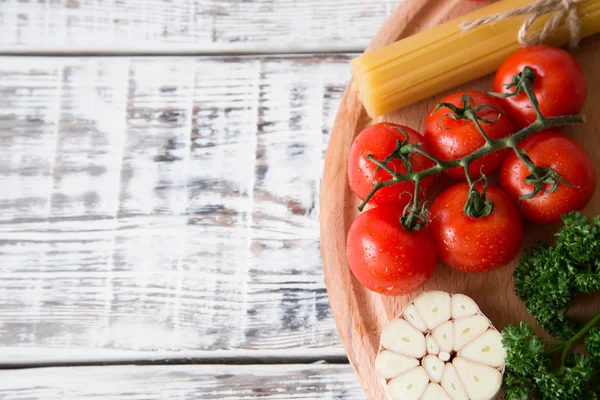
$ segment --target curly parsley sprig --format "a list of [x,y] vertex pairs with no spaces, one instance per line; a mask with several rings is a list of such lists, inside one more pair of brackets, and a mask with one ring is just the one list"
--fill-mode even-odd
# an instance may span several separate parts
[[[536,336],[532,327],[523,322],[517,327],[508,326],[502,333],[504,346],[507,353],[505,379],[505,400],[539,399],[544,400],[594,400],[600,398],[600,330],[596,326],[600,321],[600,312],[583,326],[568,316],[568,311],[575,296],[584,293],[591,293],[600,290],[600,216],[590,221],[578,213],[574,212],[563,216],[564,226],[557,235],[556,243],[551,246],[545,243],[538,244],[525,255],[514,272],[516,291],[540,326],[560,341],[547,342]],[[572,346],[585,337],[586,355],[573,351]]]
[[596,217],[589,224],[587,218],[576,212],[572,212],[563,216],[564,227],[558,232],[556,243],[552,247],[546,243],[540,243],[527,252],[513,273],[516,293],[526,304],[528,310],[542,328],[555,338],[567,339],[575,334],[579,325],[567,315],[570,306],[575,296],[600,291],[600,217]]

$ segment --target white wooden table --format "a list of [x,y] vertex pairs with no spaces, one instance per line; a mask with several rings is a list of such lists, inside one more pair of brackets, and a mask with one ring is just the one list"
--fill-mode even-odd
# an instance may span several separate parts
[[393,0],[0,0],[0,301],[0,399],[318,399],[364,399],[338,338],[327,300],[319,253],[318,220],[320,175],[329,132],[349,74],[349,60],[362,50],[396,4]]

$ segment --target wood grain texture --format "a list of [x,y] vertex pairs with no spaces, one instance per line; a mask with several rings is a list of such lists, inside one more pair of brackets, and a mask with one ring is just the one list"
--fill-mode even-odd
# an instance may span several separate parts
[[333,119],[349,75],[349,56],[304,58],[2,58],[0,64],[0,242],[0,364],[19,363],[25,357],[31,362],[64,359],[64,348],[77,359],[98,357],[97,349],[164,354],[195,352],[192,357],[217,351],[255,351],[285,349],[318,349],[329,355],[343,355],[326,296],[319,254],[318,196],[323,156]]
[[316,399],[363,400],[364,396],[349,365],[251,365],[243,366],[204,365],[200,366],[121,366],[53,368],[0,371],[0,397],[5,400],[51,400],[120,399],[124,400],[155,399],[165,400],[170,399],[236,400],[253,399]]
[[[321,242],[327,288],[335,320],[350,361],[353,365],[369,398],[380,400],[384,395],[373,370],[373,364],[379,345],[379,335],[390,319],[396,316],[415,296],[387,297],[370,292],[353,278],[346,260],[345,244],[348,230],[357,213],[358,200],[350,191],[347,179],[346,166],[349,149],[355,136],[371,122],[354,92],[348,88],[344,97],[334,125],[326,159],[321,198]],[[509,323],[515,324],[522,320],[534,323],[522,302],[515,296],[512,275],[515,262],[498,271],[485,274],[465,274],[440,264],[433,279],[426,285],[425,289],[436,289],[467,294],[478,302],[482,310],[500,330]],[[461,1],[453,1],[441,3],[435,1],[423,2],[415,0],[403,3],[388,21],[374,40],[370,48],[377,48],[415,31],[466,12],[473,6]],[[600,81],[593,78],[600,63],[600,37],[596,36],[583,42],[574,53],[589,78],[588,101],[584,110],[588,120],[585,125],[569,128],[565,130],[583,144],[600,166],[600,137],[596,134],[600,128],[600,119],[595,109],[595,100],[600,98]],[[435,103],[435,99],[430,99],[380,118],[374,122],[387,121],[399,123],[421,130],[426,114]],[[558,226],[527,226],[525,246],[529,246],[540,240],[550,240]],[[600,306],[600,299],[592,298],[573,311],[579,316],[591,316]],[[587,216],[600,214],[600,194],[598,191],[584,212]],[[464,86],[472,90],[491,88],[493,78],[489,77]]]
[[397,4],[397,0],[379,0],[367,2],[360,0],[214,0],[194,1],[135,0],[129,1],[107,0],[92,1],[88,0],[0,0],[0,52],[43,52],[88,53],[101,52],[130,54],[139,53],[266,53],[362,51],[385,19]]

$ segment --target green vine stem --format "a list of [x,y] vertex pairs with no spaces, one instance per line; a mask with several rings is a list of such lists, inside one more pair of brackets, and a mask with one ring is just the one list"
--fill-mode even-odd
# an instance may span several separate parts
[[561,365],[557,373],[558,376],[564,372],[566,359],[572,346],[576,343],[589,331],[600,322],[600,313],[596,314],[580,331],[575,334],[572,338],[565,342],[560,342],[562,343],[558,348],[554,349],[551,353],[562,350],[561,361]]
[[[541,191],[545,193],[552,193],[558,189],[559,183],[572,186],[571,184],[559,176],[554,170],[547,168],[543,168],[536,166],[528,155],[523,150],[519,150],[516,143],[511,147],[516,155],[527,167],[531,174],[525,179],[525,183],[530,184],[534,186],[533,192],[520,197],[521,201],[535,197]],[[533,88],[536,78],[534,70],[530,67],[526,66],[521,73],[514,76],[512,82],[505,85],[506,89],[513,90],[505,93],[486,92],[495,97],[505,98],[512,97],[522,93],[526,94],[536,113],[537,120],[543,120],[544,117],[539,108],[539,104]],[[545,189],[546,184],[550,184],[550,189]]]
[[[478,116],[477,111],[486,108],[496,109],[488,105],[472,106],[473,99],[466,95],[462,97],[463,109],[448,103],[439,103],[435,111],[443,107],[447,108],[451,111],[444,115],[454,119],[472,120],[485,141],[484,145],[470,154],[458,159],[447,161],[440,160],[423,150],[422,143],[409,145],[408,140],[399,141],[393,153],[382,162],[371,155],[367,158],[390,175],[391,179],[376,183],[358,208],[361,212],[376,192],[385,187],[402,182],[411,181],[415,182],[415,191],[410,203],[406,208],[403,220],[405,228],[409,230],[418,229],[423,226],[426,212],[423,207],[419,210],[419,184],[426,177],[439,174],[449,169],[459,167],[464,168],[471,190],[468,202],[475,206],[485,204],[485,193],[477,190],[469,172],[469,165],[475,160],[499,150],[510,148],[527,166],[531,173],[524,182],[534,185],[533,192],[523,197],[528,198],[535,196],[539,191],[552,192],[556,190],[559,183],[569,184],[553,170],[536,166],[528,156],[521,150],[517,146],[520,141],[536,133],[546,129],[585,122],[584,115],[570,115],[554,117],[546,117],[541,113],[533,88],[536,73],[529,67],[525,67],[521,73],[515,76],[508,88],[514,88],[513,92],[505,94],[488,93],[500,97],[509,97],[525,92],[536,112],[537,118],[532,124],[510,136],[500,139],[491,139],[482,128],[481,123],[492,124],[496,122]],[[420,154],[432,160],[437,165],[421,171],[414,171],[410,166],[410,158],[411,154]],[[407,168],[407,172],[401,174],[387,167],[387,163],[394,158],[400,158]],[[471,212],[464,211],[474,217],[481,217],[489,214],[491,207],[481,207],[477,210],[470,208]],[[552,185],[550,189],[545,189],[546,184]],[[471,199],[471,196],[478,196],[480,199]]]

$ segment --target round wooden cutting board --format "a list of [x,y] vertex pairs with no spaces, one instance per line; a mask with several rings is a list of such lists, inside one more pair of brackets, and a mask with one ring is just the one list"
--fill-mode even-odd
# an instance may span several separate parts
[[[372,121],[365,112],[350,84],[343,98],[332,132],[326,157],[321,196],[321,251],[324,264],[325,281],[336,324],[349,358],[369,399],[375,400],[384,399],[385,395],[375,374],[373,366],[379,345],[379,335],[390,319],[394,318],[415,296],[387,297],[369,291],[353,278],[346,260],[346,240],[349,227],[358,214],[358,200],[349,189],[346,170],[347,158],[353,139],[367,126],[373,122],[389,121],[403,124],[421,131],[426,113],[443,94]],[[441,264],[424,289],[431,290],[436,289],[467,294],[473,298],[498,329],[523,320],[535,324],[527,313],[524,305],[514,293],[512,274],[516,261],[495,272],[480,274],[468,274],[453,270]],[[404,0],[373,40],[367,51],[382,47],[397,40],[469,12],[479,6],[465,0]],[[600,65],[600,35],[584,40],[573,53],[581,64],[588,79],[588,98],[584,112],[587,119],[586,124],[568,128],[564,131],[581,142],[600,166],[600,116],[596,102],[600,100],[600,79],[596,76]],[[525,246],[530,246],[540,240],[551,240],[559,226],[525,226]],[[600,295],[580,301],[573,311],[575,317],[590,316],[600,309]],[[493,77],[487,77],[456,89],[482,90],[491,88]],[[600,214],[600,192],[599,190],[583,213],[592,216]]]

